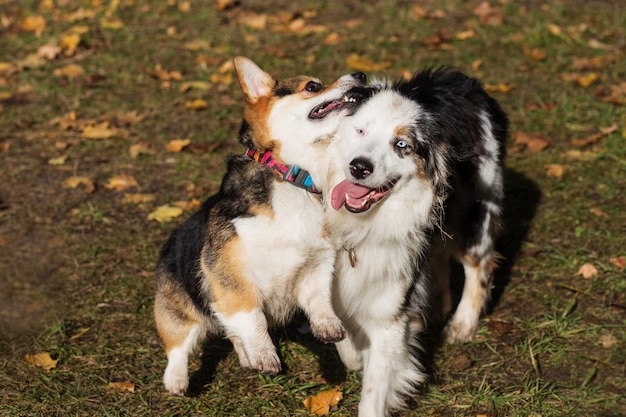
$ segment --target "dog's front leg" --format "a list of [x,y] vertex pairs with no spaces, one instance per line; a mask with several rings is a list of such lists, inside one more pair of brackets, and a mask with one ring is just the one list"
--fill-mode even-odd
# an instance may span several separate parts
[[404,405],[404,397],[412,391],[417,384],[423,382],[425,377],[417,360],[411,351],[412,338],[409,334],[408,317],[403,317],[384,327],[373,328],[368,330],[370,345],[363,353],[364,365],[361,398],[358,417],[384,417]]

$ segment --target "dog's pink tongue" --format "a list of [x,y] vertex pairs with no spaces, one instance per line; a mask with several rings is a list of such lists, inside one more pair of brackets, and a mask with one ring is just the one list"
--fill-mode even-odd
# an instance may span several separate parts
[[331,197],[331,204],[334,209],[338,210],[345,204],[346,200],[346,195],[349,195],[351,198],[358,199],[363,197],[373,190],[366,187],[356,184],[352,183],[347,180],[344,180],[335,186],[332,192]]

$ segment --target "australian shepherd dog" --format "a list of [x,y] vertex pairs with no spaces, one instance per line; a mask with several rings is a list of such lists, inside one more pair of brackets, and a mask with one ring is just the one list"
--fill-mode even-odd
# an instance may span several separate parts
[[244,97],[244,120],[239,135],[240,142],[247,148],[245,154],[229,158],[226,172],[218,192],[203,203],[200,209],[175,230],[162,249],[156,271],[156,293],[154,310],[157,329],[164,343],[168,361],[163,378],[165,388],[171,393],[183,395],[188,387],[188,357],[194,347],[207,336],[226,336],[231,340],[242,367],[273,373],[281,370],[281,363],[268,331],[268,325],[285,323],[299,307],[308,315],[313,335],[326,342],[341,341],[346,331],[331,306],[331,290],[336,250],[331,244],[325,224],[322,200],[312,178],[323,183],[328,176],[327,149],[340,121],[357,104],[343,95],[351,88],[364,85],[366,75],[359,73],[344,76],[328,87],[316,78],[303,76],[277,81],[247,58],[237,57],[235,64]]
[[410,80],[398,83],[376,82],[366,88],[358,87],[346,94],[360,97],[361,104],[354,114],[343,118],[333,144],[337,150],[339,171],[334,172],[330,194],[332,209],[326,212],[327,226],[337,253],[332,293],[333,308],[345,327],[347,337],[335,344],[342,360],[348,369],[363,371],[359,417],[382,417],[403,406],[416,385],[426,378],[417,354],[430,302],[446,314],[451,310],[449,282],[450,260],[458,260],[466,273],[462,298],[443,331],[448,341],[469,341],[477,329],[479,317],[488,302],[497,255],[494,249],[494,240],[501,228],[504,144],[507,136],[507,117],[493,98],[486,93],[478,81],[454,70],[439,69],[419,72]]

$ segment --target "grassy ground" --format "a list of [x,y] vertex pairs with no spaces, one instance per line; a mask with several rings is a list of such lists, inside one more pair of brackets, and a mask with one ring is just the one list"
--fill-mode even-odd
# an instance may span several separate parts
[[[415,409],[404,416],[617,416],[626,415],[626,282],[624,274],[626,182],[626,84],[626,10],[621,1],[492,1],[489,7],[477,1],[246,1],[226,11],[201,1],[0,0],[0,416],[86,416],[307,415],[301,400],[337,384],[345,395],[334,416],[354,415],[359,398],[359,376],[343,371],[333,349],[296,332],[296,325],[275,334],[287,370],[273,378],[240,370],[227,342],[215,341],[192,361],[192,395],[179,399],[165,394],[160,381],[166,361],[152,321],[153,269],[159,248],[176,225],[193,209],[194,199],[202,200],[218,188],[226,153],[242,151],[235,140],[241,114],[240,93],[228,63],[234,55],[246,55],[277,76],[312,73],[329,82],[354,69],[397,78],[422,66],[453,65],[483,80],[510,115],[514,135],[509,144],[506,217],[507,229],[499,245],[506,259],[498,271],[495,306],[483,322],[476,342],[458,345],[432,345],[431,380],[415,398]],[[162,224],[147,218],[159,206],[178,202],[185,208],[184,215]],[[59,362],[49,372],[26,362],[25,355],[48,352]],[[169,151],[167,145],[174,139],[190,139],[182,152]],[[587,277],[577,273],[585,263],[595,267]],[[206,101],[195,111],[186,104],[198,98]],[[112,381],[132,384],[132,392],[111,385]]]

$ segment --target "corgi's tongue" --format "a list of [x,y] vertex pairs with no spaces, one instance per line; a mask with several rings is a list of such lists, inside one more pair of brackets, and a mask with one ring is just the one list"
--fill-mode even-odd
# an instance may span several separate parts
[[358,212],[366,211],[371,206],[370,195],[375,190],[344,180],[335,186],[331,195],[331,204],[334,209],[339,210],[344,204],[349,211]]

